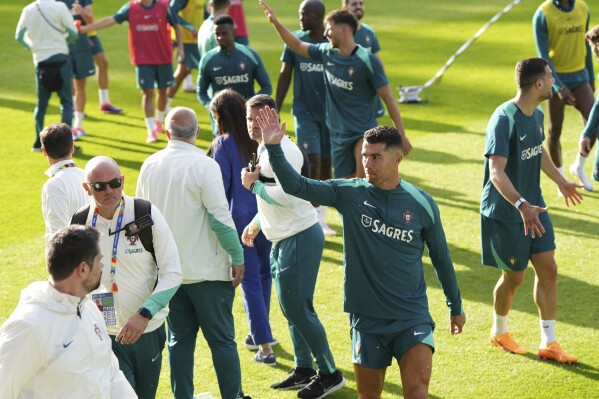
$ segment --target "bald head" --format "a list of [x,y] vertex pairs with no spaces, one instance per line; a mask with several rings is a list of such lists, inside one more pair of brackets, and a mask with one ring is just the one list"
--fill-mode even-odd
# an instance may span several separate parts
[[177,139],[194,143],[198,133],[198,123],[196,114],[192,109],[184,107],[174,107],[167,115],[165,121],[165,126],[167,131],[172,139]]
[[[112,179],[112,178],[121,176],[120,168],[114,159],[104,156],[98,156],[89,160],[85,168],[85,177],[86,181],[92,183],[96,181],[106,181]],[[109,179],[105,180],[103,176],[111,176]]]

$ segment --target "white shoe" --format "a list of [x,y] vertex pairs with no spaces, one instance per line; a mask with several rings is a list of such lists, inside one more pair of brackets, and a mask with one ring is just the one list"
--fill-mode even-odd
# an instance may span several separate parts
[[197,399],[214,399],[213,395],[209,392],[205,392],[203,393],[197,394],[192,398]]
[[588,178],[583,168],[579,169],[573,164],[572,164],[569,169],[571,174],[578,179],[580,183],[584,186],[583,188],[587,191],[592,192],[593,190],[593,186],[592,182]]

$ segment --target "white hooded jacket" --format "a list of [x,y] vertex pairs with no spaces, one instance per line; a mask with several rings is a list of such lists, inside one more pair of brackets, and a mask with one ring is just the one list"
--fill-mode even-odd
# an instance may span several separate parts
[[111,340],[107,333],[103,318],[96,305],[87,298],[83,299],[59,292],[46,281],[32,283],[21,292],[20,300],[15,310],[0,328],[0,399],[17,398],[21,399],[38,398],[86,398],[91,399],[117,398],[121,399],[138,398],[119,368],[118,362],[111,349]]

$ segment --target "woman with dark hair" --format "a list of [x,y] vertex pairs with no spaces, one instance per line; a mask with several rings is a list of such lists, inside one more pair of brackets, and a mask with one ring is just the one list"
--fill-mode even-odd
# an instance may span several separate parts
[[[252,158],[256,156],[258,145],[247,133],[245,99],[233,89],[228,88],[216,93],[210,104],[210,111],[218,126],[218,133],[208,153],[220,164],[226,196],[239,236],[257,213],[256,197],[253,193],[243,187],[240,176],[242,168],[246,167]],[[245,273],[241,284],[244,306],[248,321],[250,332],[245,341],[245,347],[258,351],[252,360],[271,366],[276,365],[276,358],[270,345],[276,343],[272,336],[269,320],[269,314],[272,280],[270,272],[270,256],[271,244],[261,232],[255,239],[253,248],[244,245]]]

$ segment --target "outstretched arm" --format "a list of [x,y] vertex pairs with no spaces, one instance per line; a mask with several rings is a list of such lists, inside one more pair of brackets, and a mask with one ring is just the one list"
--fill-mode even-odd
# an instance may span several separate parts
[[399,132],[401,134],[403,147],[403,155],[407,156],[411,150],[412,146],[405,132],[399,109],[394,99],[389,85],[378,88],[377,93],[384,102],[387,108],[389,115],[392,120],[395,127]]
[[308,57],[308,49],[310,44],[302,41],[292,34],[285,26],[280,23],[274,14],[273,10],[262,0],[260,0],[260,4],[264,11],[266,17],[273,25],[277,31],[282,40],[295,52],[305,57]]
[[88,33],[89,31],[98,30],[113,26],[117,24],[117,23],[116,19],[112,16],[108,16],[96,22],[90,23],[92,24],[82,26],[79,28],[79,32],[82,33]]

